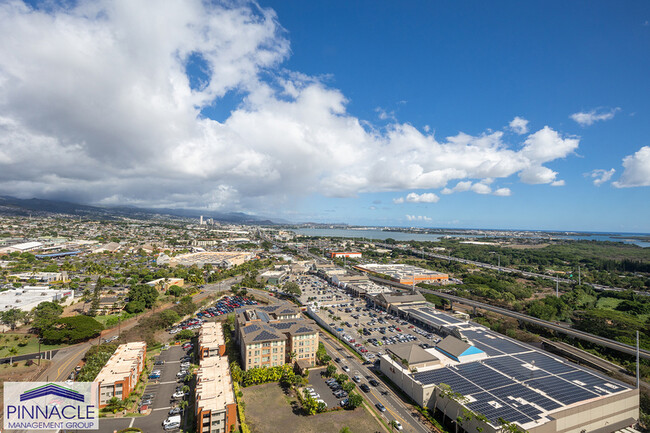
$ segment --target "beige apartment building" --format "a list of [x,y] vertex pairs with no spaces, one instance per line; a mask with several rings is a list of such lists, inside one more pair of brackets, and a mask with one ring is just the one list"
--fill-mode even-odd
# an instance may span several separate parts
[[200,367],[197,373],[197,383],[195,392],[196,402],[196,412],[197,432],[204,433],[227,433],[237,424],[237,408],[232,381],[229,369],[228,359],[225,353],[225,342],[220,323],[209,322],[204,324],[199,336],[199,347]]
[[139,376],[143,369],[146,355],[146,342],[132,342],[120,345],[109,359],[106,364],[98,374],[95,380],[98,384],[100,394],[99,403],[99,408],[103,408],[107,405],[111,398],[116,397],[122,400],[126,399],[137,384]]
[[294,362],[303,367],[313,366],[316,362],[316,352],[318,348],[318,328],[314,321],[303,319],[298,309],[291,304],[286,302],[267,306],[254,305],[243,307],[236,310],[237,317],[236,324],[236,335],[240,348],[241,357],[244,370],[256,367],[272,367]]

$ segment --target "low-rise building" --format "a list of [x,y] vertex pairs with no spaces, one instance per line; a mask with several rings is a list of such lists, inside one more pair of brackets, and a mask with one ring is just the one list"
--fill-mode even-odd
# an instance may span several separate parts
[[331,252],[327,252],[327,256],[331,258],[361,258],[363,253],[359,252],[339,252],[329,251]]
[[396,294],[382,293],[375,295],[368,295],[367,299],[375,305],[391,313],[397,313],[399,307],[403,308],[408,306],[412,307],[421,306],[425,306],[427,302],[423,295],[418,291],[408,293],[400,293]]
[[30,311],[39,304],[46,301],[52,302],[55,301],[63,301],[61,305],[68,305],[72,303],[74,299],[74,290],[70,289],[60,290],[50,289],[49,286],[25,286],[20,288],[7,290],[0,293],[0,311],[8,310],[13,308],[17,308],[24,311]]
[[63,271],[64,272],[27,272],[15,274],[10,275],[10,278],[16,279],[22,281],[36,280],[36,282],[49,284],[56,282],[65,282],[69,280],[67,272]]
[[97,382],[100,394],[99,403],[99,408],[103,408],[107,405],[111,398],[116,397],[122,400],[126,399],[137,384],[139,376],[144,368],[146,353],[146,342],[131,342],[119,346],[96,377],[95,382]]
[[402,284],[413,285],[421,282],[434,283],[439,283],[443,284],[448,282],[449,278],[448,274],[438,272],[409,265],[401,264],[364,264],[355,266],[356,269],[366,272],[383,275],[391,280]]
[[241,359],[245,370],[256,367],[272,367],[296,361],[305,366],[313,366],[316,362],[316,352],[318,348],[318,328],[314,321],[302,318],[298,309],[287,302],[266,306],[253,305],[237,309],[236,332],[237,340],[240,345]]
[[200,360],[216,356],[224,356],[226,352],[226,347],[222,327],[220,322],[205,322],[199,331],[198,342],[198,351]]

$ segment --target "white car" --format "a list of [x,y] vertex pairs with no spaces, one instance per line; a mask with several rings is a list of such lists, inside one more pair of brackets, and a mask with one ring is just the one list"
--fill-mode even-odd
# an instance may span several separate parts
[[171,416],[164,420],[163,422],[163,426],[165,426],[165,427],[170,425],[177,424],[179,425],[181,421],[181,416],[179,415],[174,415],[176,416]]
[[348,372],[350,371],[350,368],[348,366],[344,366],[342,367],[343,371]]
[[186,394],[181,390],[182,391],[176,391],[173,395],[172,393],[172,398],[183,398]]
[[393,424],[395,428],[399,431],[402,431],[403,429],[403,428],[400,422],[396,420],[395,419]]

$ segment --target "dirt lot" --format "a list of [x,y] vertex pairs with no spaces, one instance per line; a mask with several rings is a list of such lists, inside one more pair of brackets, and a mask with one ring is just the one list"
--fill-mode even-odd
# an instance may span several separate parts
[[243,388],[246,420],[253,433],[284,433],[291,431],[306,433],[337,433],[346,426],[355,433],[373,433],[384,430],[380,424],[363,408],[358,408],[354,411],[346,411],[342,410],[309,416],[302,415],[299,410],[294,413],[292,406],[292,401],[298,402],[295,397],[287,396],[279,385],[275,383]]

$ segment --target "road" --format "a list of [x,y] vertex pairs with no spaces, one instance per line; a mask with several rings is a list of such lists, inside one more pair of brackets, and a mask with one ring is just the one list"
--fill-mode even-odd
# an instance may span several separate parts
[[381,403],[386,407],[387,411],[383,413],[379,412],[388,424],[392,420],[397,420],[403,425],[404,431],[411,432],[426,433],[430,433],[430,430],[424,426],[415,418],[411,414],[413,410],[407,408],[400,398],[354,355],[352,355],[344,345],[325,333],[321,333],[320,338],[332,359],[341,358],[342,362],[336,365],[340,369],[342,365],[347,365],[351,370],[346,373],[350,378],[356,374],[358,374],[363,378],[362,383],[368,383],[369,379],[374,378],[381,384],[377,388],[370,385],[370,392],[366,393],[361,390],[357,387],[356,391],[363,395],[371,404]]
[[[416,256],[433,258],[450,261],[454,261],[465,264],[470,264],[475,266],[499,271],[507,273],[515,273],[523,275],[527,277],[536,277],[573,285],[577,283],[575,280],[531,272],[485,263],[458,258],[451,256],[432,253],[427,252],[413,248],[398,248],[393,245],[380,243],[375,244],[388,249],[397,249],[409,252]],[[621,288],[583,282],[582,284],[590,286],[598,291],[625,291],[630,290]],[[650,297],[650,293],[643,291],[633,291],[637,294]]]
[[[577,338],[604,346],[632,356],[636,356],[636,348],[632,346],[609,339],[571,328],[564,325],[540,319],[510,310],[475,301],[433,290],[418,288],[420,292],[433,294],[450,301],[455,302],[493,312],[510,317],[539,326]],[[406,290],[410,290],[411,286],[397,283],[372,276],[369,276],[371,280],[401,288]],[[644,359],[650,360],[650,351],[641,348],[640,353],[640,357]]]

